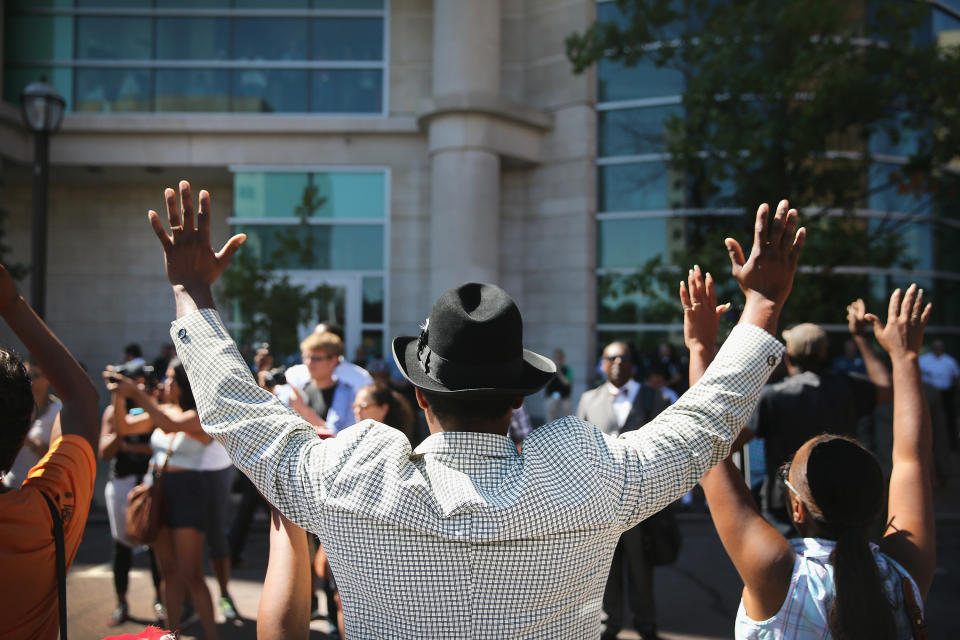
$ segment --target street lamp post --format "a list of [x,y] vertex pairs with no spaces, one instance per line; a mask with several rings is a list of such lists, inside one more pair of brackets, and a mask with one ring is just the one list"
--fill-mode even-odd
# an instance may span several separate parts
[[55,88],[45,82],[45,77],[38,82],[32,83],[25,88],[21,97],[22,115],[27,126],[34,133],[35,143],[34,170],[34,210],[32,226],[31,303],[38,316],[44,317],[45,307],[48,191],[49,137],[59,129],[64,113],[65,101]]

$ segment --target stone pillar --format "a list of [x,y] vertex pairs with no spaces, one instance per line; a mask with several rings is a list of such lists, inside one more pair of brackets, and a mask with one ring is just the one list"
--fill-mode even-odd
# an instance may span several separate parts
[[[468,108],[461,111],[449,111],[429,118],[429,143],[431,152],[432,186],[431,194],[430,293],[434,300],[444,291],[467,281],[499,282],[500,157],[496,152],[478,141],[484,136],[474,135],[484,128],[483,119]],[[434,0],[434,47],[433,94],[434,100],[462,96],[469,103],[469,96],[499,98],[500,76],[500,0]]]

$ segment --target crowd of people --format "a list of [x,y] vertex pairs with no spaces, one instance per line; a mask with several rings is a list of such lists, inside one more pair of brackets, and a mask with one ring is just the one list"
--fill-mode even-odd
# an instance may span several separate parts
[[[815,324],[800,324],[783,332],[785,348],[775,337],[806,235],[793,208],[760,206],[750,254],[728,238],[732,274],[746,299],[738,324],[718,351],[719,319],[729,306],[718,302],[713,276],[694,266],[678,290],[687,358],[678,357],[668,343],[642,356],[622,340],[605,344],[588,388],[574,404],[574,373],[559,348],[550,359],[522,348],[522,314],[507,293],[493,285],[467,283],[442,295],[419,333],[392,341],[393,367],[377,359],[346,360],[342,327],[325,320],[300,343],[300,363],[284,369],[265,343],[245,362],[218,317],[210,289],[245,238],[235,235],[218,253],[209,245],[210,197],[201,191],[196,212],[188,183],[165,193],[169,233],[154,211],[149,218],[162,246],[177,308],[171,339],[151,367],[136,344],[125,348],[124,362],[101,373],[111,401],[98,420],[97,395],[84,371],[20,297],[9,274],[0,266],[0,313],[32,355],[26,365],[11,351],[0,351],[0,393],[8,426],[0,437],[3,480],[0,563],[7,575],[74,559],[92,498],[95,456],[111,465],[104,497],[110,523],[116,603],[110,625],[128,620],[128,575],[137,549],[145,549],[154,586],[154,613],[162,627],[178,631],[196,614],[205,638],[217,638],[216,609],[228,620],[238,615],[229,590],[231,567],[242,563],[245,543],[259,506],[268,512],[270,554],[257,620],[258,638],[305,638],[322,600],[339,637],[614,637],[630,625],[646,640],[658,638],[653,568],[674,561],[679,545],[673,507],[700,484],[721,541],[745,584],[740,609],[731,624],[737,638],[919,638],[935,563],[932,487],[947,471],[934,462],[932,443],[938,432],[955,450],[954,392],[960,371],[939,340],[919,355],[930,308],[917,286],[892,293],[885,323],[858,299],[847,308],[850,339],[839,357],[830,359],[828,335]],[[1,637],[54,637],[63,621],[53,569],[46,578],[0,588],[19,607],[0,621]],[[127,499],[134,487],[161,481],[165,508],[159,530],[147,546],[127,535]],[[876,454],[857,439],[876,405],[893,402],[892,464],[886,476]],[[730,454],[762,443],[761,479],[755,484],[735,465]],[[523,400],[543,391],[546,424],[531,419]],[[205,548],[217,579],[220,597],[215,602],[203,577]],[[62,523],[63,558],[58,559],[50,520]],[[893,367],[889,368],[873,349],[871,331]],[[230,520],[231,489],[242,495]]]

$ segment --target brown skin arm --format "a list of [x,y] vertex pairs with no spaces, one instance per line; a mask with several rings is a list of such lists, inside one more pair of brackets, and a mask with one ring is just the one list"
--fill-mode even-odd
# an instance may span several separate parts
[[[763,519],[740,472],[729,457],[704,475],[701,480],[714,524],[723,545],[744,583],[743,601],[746,612],[754,621],[772,617],[781,607],[787,595],[795,558],[793,550],[788,541]],[[710,273],[704,279],[699,268],[689,271],[687,282],[681,283],[680,297],[684,310],[684,339],[690,354],[689,374],[691,386],[698,381],[714,358],[719,318],[726,306],[717,306],[717,296]]]
[[270,545],[268,565],[257,615],[257,636],[260,640],[305,639],[309,637],[311,586],[311,560],[305,531],[282,516],[275,510],[271,508]]
[[51,439],[58,437],[60,433],[80,436],[88,442],[93,450],[97,452],[100,429],[97,392],[88,376],[66,348],[22,298],[6,268],[0,265],[0,314],[40,366],[63,404],[59,421],[59,429],[55,426]]
[[917,356],[923,340],[923,332],[931,313],[931,305],[923,306],[923,291],[912,285],[902,297],[899,288],[891,296],[886,327],[875,315],[867,314],[866,318],[872,323],[877,340],[890,355],[893,368],[893,464],[888,493],[888,525],[880,545],[881,550],[901,564],[914,579],[924,600],[932,583],[936,561],[936,545],[931,476],[932,460],[932,430],[929,410],[925,403]]
[[168,405],[163,407],[149,394],[130,379],[115,374],[118,386],[122,393],[131,398],[136,405],[144,409],[145,413],[131,418],[125,418],[132,422],[141,419],[150,421],[151,428],[156,427],[167,433],[182,432],[204,444],[213,441],[203,430],[196,410],[181,411]]
[[871,347],[866,337],[866,329],[869,324],[866,320],[866,306],[863,299],[858,299],[847,306],[848,328],[862,358],[869,378],[876,388],[876,404],[889,404],[892,399],[892,380],[890,372]]

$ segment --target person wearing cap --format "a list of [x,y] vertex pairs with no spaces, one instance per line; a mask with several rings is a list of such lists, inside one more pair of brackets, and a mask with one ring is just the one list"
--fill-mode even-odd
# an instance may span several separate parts
[[797,229],[797,213],[782,201],[771,221],[766,204],[758,210],[753,248],[747,260],[736,240],[727,239],[733,274],[747,297],[740,321],[699,383],[646,427],[613,439],[580,418],[566,417],[534,429],[520,453],[506,435],[512,410],[545,386],[555,373],[554,362],[523,347],[522,317],[516,303],[498,286],[470,282],[440,296],[418,336],[395,338],[392,352],[404,376],[414,385],[432,434],[413,451],[401,431],[367,419],[328,439],[317,439],[311,426],[285,409],[273,395],[258,387],[215,310],[211,287],[245,238],[234,235],[218,253],[210,248],[210,194],[201,190],[196,218],[189,183],[182,181],[179,207],[173,189],[165,190],[169,234],[155,211],[148,216],[163,248],[178,312],[170,332],[194,386],[203,429],[226,447],[233,461],[287,519],[320,537],[338,581],[348,637],[433,638],[586,638],[599,636],[602,591],[619,534],[668,505],[692,487],[707,469],[721,461],[755,406],[761,388],[784,351],[772,334],[791,286],[806,231]]
[[783,380],[764,389],[756,411],[742,433],[735,448],[756,436],[764,438],[765,476],[761,490],[761,509],[764,517],[783,534],[789,534],[794,529],[787,510],[787,499],[783,483],[778,480],[777,471],[809,439],[823,432],[856,437],[859,419],[871,415],[876,404],[890,403],[892,394],[891,375],[865,338],[865,305],[861,299],[848,305],[848,322],[852,337],[860,352],[867,370],[867,376],[854,372],[835,374],[830,371],[828,334],[819,326],[812,323],[799,324],[783,332],[786,349],[784,361],[788,374]]

